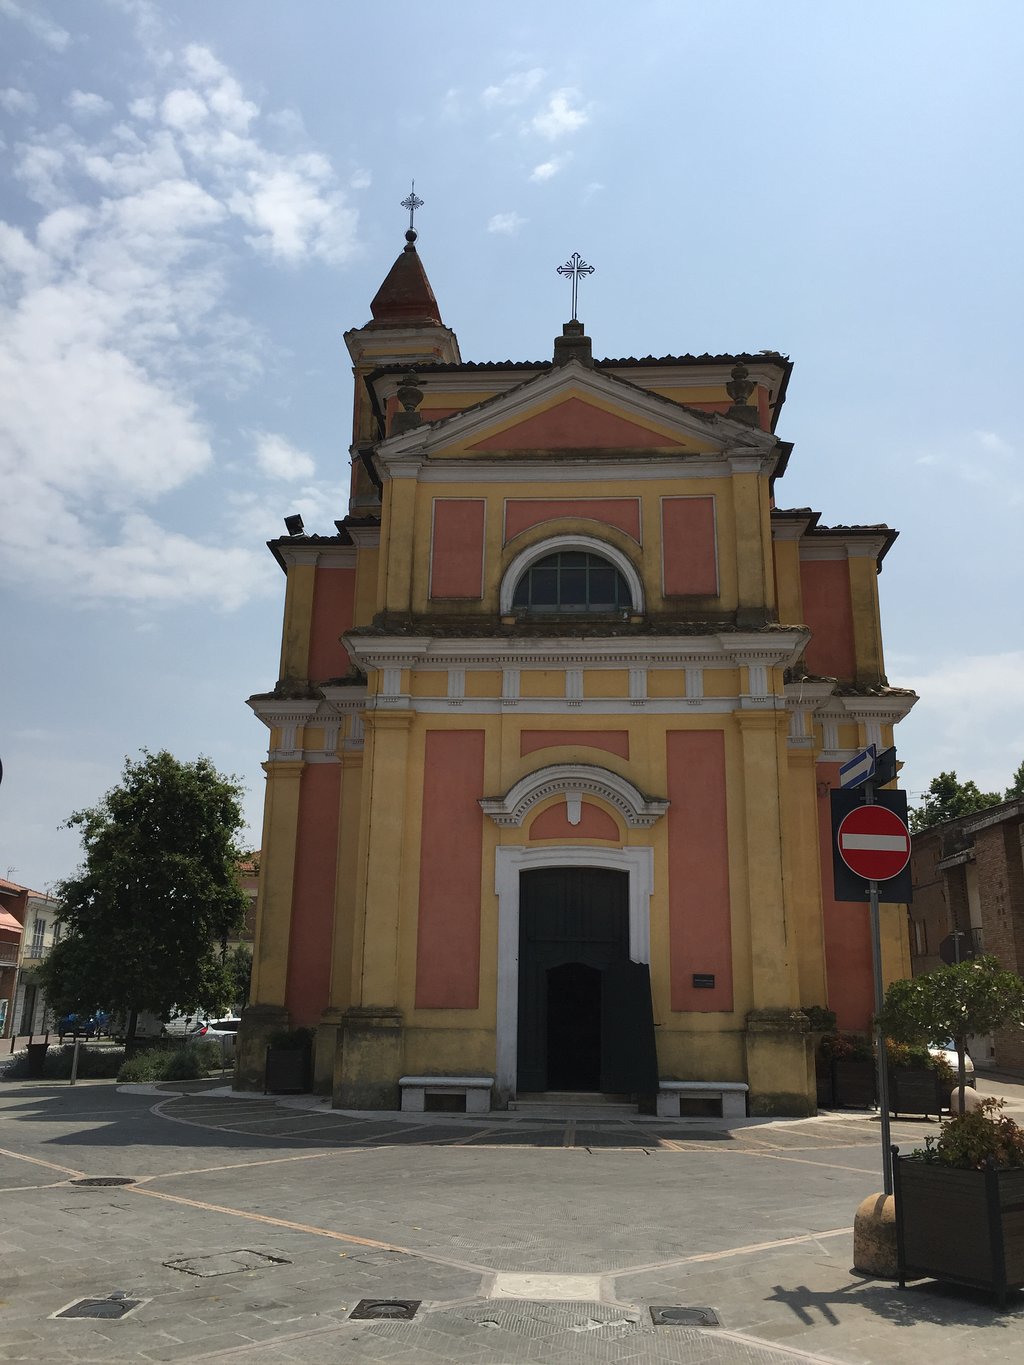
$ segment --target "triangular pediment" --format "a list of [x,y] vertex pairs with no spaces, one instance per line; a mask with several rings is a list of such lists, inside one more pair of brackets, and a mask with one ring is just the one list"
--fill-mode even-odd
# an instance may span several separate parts
[[531,452],[582,449],[618,450],[634,448],[685,449],[693,444],[662,427],[638,421],[624,412],[597,402],[577,392],[570,392],[526,416],[502,421],[491,433],[465,446],[468,452],[522,451]]
[[574,361],[531,378],[520,385],[474,407],[389,438],[377,448],[386,465],[409,457],[487,459],[564,455],[642,452],[660,456],[714,455],[738,446],[768,452],[777,442],[770,434],[727,418],[698,411]]

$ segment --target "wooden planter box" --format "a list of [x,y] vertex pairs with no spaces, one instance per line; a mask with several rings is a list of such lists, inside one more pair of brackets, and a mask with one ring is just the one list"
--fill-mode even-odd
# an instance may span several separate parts
[[876,1102],[876,1071],[874,1062],[866,1060],[838,1060],[832,1062],[832,1088],[833,1104],[839,1107],[872,1108]]
[[893,1175],[896,1216],[898,1277],[902,1289],[908,1279],[927,1277],[978,1288],[996,1294],[1000,1308],[1005,1308],[1008,1291],[1024,1287],[1024,1169],[996,1170],[960,1170],[899,1155],[894,1148]]
[[937,1072],[931,1069],[899,1068],[890,1068],[888,1077],[889,1089],[889,1110],[894,1115],[904,1114],[940,1115],[948,1100]]
[[305,1093],[311,1089],[311,1050],[307,1048],[290,1048],[267,1046],[266,1055],[264,1093]]

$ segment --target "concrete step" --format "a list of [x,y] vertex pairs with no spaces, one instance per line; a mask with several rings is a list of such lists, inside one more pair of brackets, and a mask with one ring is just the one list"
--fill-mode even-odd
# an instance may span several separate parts
[[509,1101],[509,1110],[520,1113],[525,1117],[563,1117],[567,1119],[589,1118],[606,1120],[634,1116],[638,1111],[636,1103],[630,1102],[624,1096],[585,1092],[550,1092],[525,1094]]

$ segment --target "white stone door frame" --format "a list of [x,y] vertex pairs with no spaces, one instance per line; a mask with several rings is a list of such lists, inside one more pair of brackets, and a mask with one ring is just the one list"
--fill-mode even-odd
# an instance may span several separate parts
[[534,849],[521,846],[501,846],[495,853],[495,890],[498,897],[498,949],[496,1087],[500,1093],[515,1095],[517,1073],[520,888],[520,872],[542,868],[595,868],[626,872],[628,876],[629,952],[632,962],[650,963],[650,899],[653,889],[653,850],[649,847],[606,849],[591,847],[545,848]]

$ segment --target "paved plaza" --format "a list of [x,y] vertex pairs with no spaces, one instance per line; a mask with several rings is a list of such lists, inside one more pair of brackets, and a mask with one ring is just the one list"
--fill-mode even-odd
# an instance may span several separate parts
[[[684,1362],[688,1365],[880,1364],[884,1362],[1003,1361],[1024,1355],[1024,1304],[1000,1314],[986,1297],[925,1282],[906,1290],[852,1273],[852,1220],[860,1200],[881,1187],[878,1119],[853,1113],[795,1122],[697,1120],[522,1118],[511,1115],[345,1115],[316,1100],[231,1096],[215,1082],[152,1087],[22,1082],[0,1085],[0,1360],[61,1363],[84,1361],[394,1362],[499,1365],[510,1362]],[[59,1319],[53,1316],[81,1299],[109,1301],[114,1294],[138,1305],[120,1319]],[[352,1318],[363,1299],[417,1303],[412,1320]],[[651,1308],[711,1309],[719,1325],[654,1324]],[[923,1120],[894,1123],[894,1141],[912,1148],[937,1124]],[[1009,1095],[1013,1112],[1024,1115],[1024,1087],[981,1082],[980,1087]],[[76,1180],[126,1178],[131,1184],[82,1186]]]

